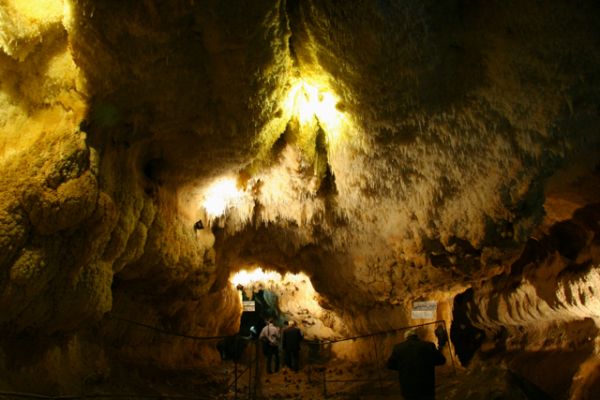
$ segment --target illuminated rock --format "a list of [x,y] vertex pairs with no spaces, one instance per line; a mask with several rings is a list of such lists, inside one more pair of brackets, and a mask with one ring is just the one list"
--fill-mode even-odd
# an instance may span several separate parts
[[[600,177],[598,6],[593,2],[504,2],[364,1],[338,5],[330,1],[243,2],[189,1],[6,0],[0,4],[0,332],[9,341],[0,345],[0,376],[7,376],[5,388],[18,390],[33,384],[28,376],[39,375],[39,391],[71,393],[85,376],[108,377],[126,362],[168,368],[206,366],[217,359],[213,344],[175,338],[122,321],[128,320],[192,336],[234,334],[240,326],[241,305],[229,276],[259,266],[281,274],[304,274],[311,283],[297,292],[286,279],[274,284],[289,315],[311,314],[314,338],[324,339],[386,330],[410,324],[410,304],[416,300],[437,300],[437,318],[464,323],[466,336],[482,333],[481,348],[465,349],[459,339],[450,344],[457,350],[515,363],[525,372],[546,347],[571,356],[560,377],[535,381],[558,397],[583,396],[597,387],[598,300]],[[358,343],[340,351],[346,358],[363,357]],[[53,375],[39,374],[60,364],[65,367]],[[29,348],[37,357],[19,354]]]

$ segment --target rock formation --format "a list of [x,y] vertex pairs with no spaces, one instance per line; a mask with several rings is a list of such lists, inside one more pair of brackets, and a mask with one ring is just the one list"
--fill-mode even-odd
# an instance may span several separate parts
[[189,367],[208,364],[218,357],[210,345],[124,323],[125,319],[192,336],[232,335],[239,328],[241,309],[237,292],[229,280],[234,273],[259,267],[281,273],[306,274],[323,311],[315,337],[324,339],[380,331],[410,324],[411,302],[426,299],[438,301],[438,317],[451,324],[451,344],[466,369],[474,358],[481,363],[502,361],[556,398],[589,398],[600,391],[600,100],[600,5],[594,1],[359,0],[205,1],[0,0],[0,389],[71,393],[88,383],[127,373],[128,366]]

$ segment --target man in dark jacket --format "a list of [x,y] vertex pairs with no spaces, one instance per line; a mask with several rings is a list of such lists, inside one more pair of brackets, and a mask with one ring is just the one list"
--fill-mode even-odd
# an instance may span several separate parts
[[406,340],[394,346],[392,353],[387,363],[387,368],[399,371],[399,378],[402,394],[406,400],[435,400],[435,366],[444,364],[447,361],[441,351],[431,342],[420,340],[418,335],[418,331],[414,329],[406,332],[405,336]]
[[287,320],[284,325],[289,325],[283,330],[282,345],[284,352],[284,357],[285,363],[288,367],[297,372],[299,369],[299,359],[300,343],[303,339],[303,335],[300,329],[296,326],[293,320],[290,324]]

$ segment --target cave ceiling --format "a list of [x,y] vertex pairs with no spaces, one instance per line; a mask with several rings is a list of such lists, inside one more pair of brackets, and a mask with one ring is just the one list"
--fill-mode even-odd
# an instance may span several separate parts
[[[0,217],[0,289],[1,325],[12,332],[25,329],[72,330],[98,319],[111,309],[134,310],[137,303],[152,304],[162,313],[172,315],[225,290],[230,272],[256,265],[281,271],[305,272],[332,308],[362,309],[461,292],[470,287],[515,287],[523,276],[547,279],[550,292],[565,279],[560,271],[577,271],[597,280],[600,189],[600,31],[598,2],[553,1],[546,7],[535,1],[216,1],[39,1],[28,8],[18,1],[0,1],[0,74],[0,158],[3,169]],[[235,185],[221,213],[210,211],[206,205],[212,186],[226,178]],[[536,288],[539,297],[547,300],[543,287]],[[205,229],[193,229],[199,219]],[[598,318],[597,307],[587,313]]]

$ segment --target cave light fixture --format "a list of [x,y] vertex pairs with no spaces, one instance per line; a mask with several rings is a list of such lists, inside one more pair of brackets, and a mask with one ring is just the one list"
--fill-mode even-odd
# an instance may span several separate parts
[[313,79],[296,79],[293,83],[284,103],[285,110],[292,116],[297,118],[302,128],[321,126],[327,136],[328,144],[334,144],[340,140],[342,128],[346,118],[343,112],[340,111],[338,106],[339,100],[323,79],[311,78]]

